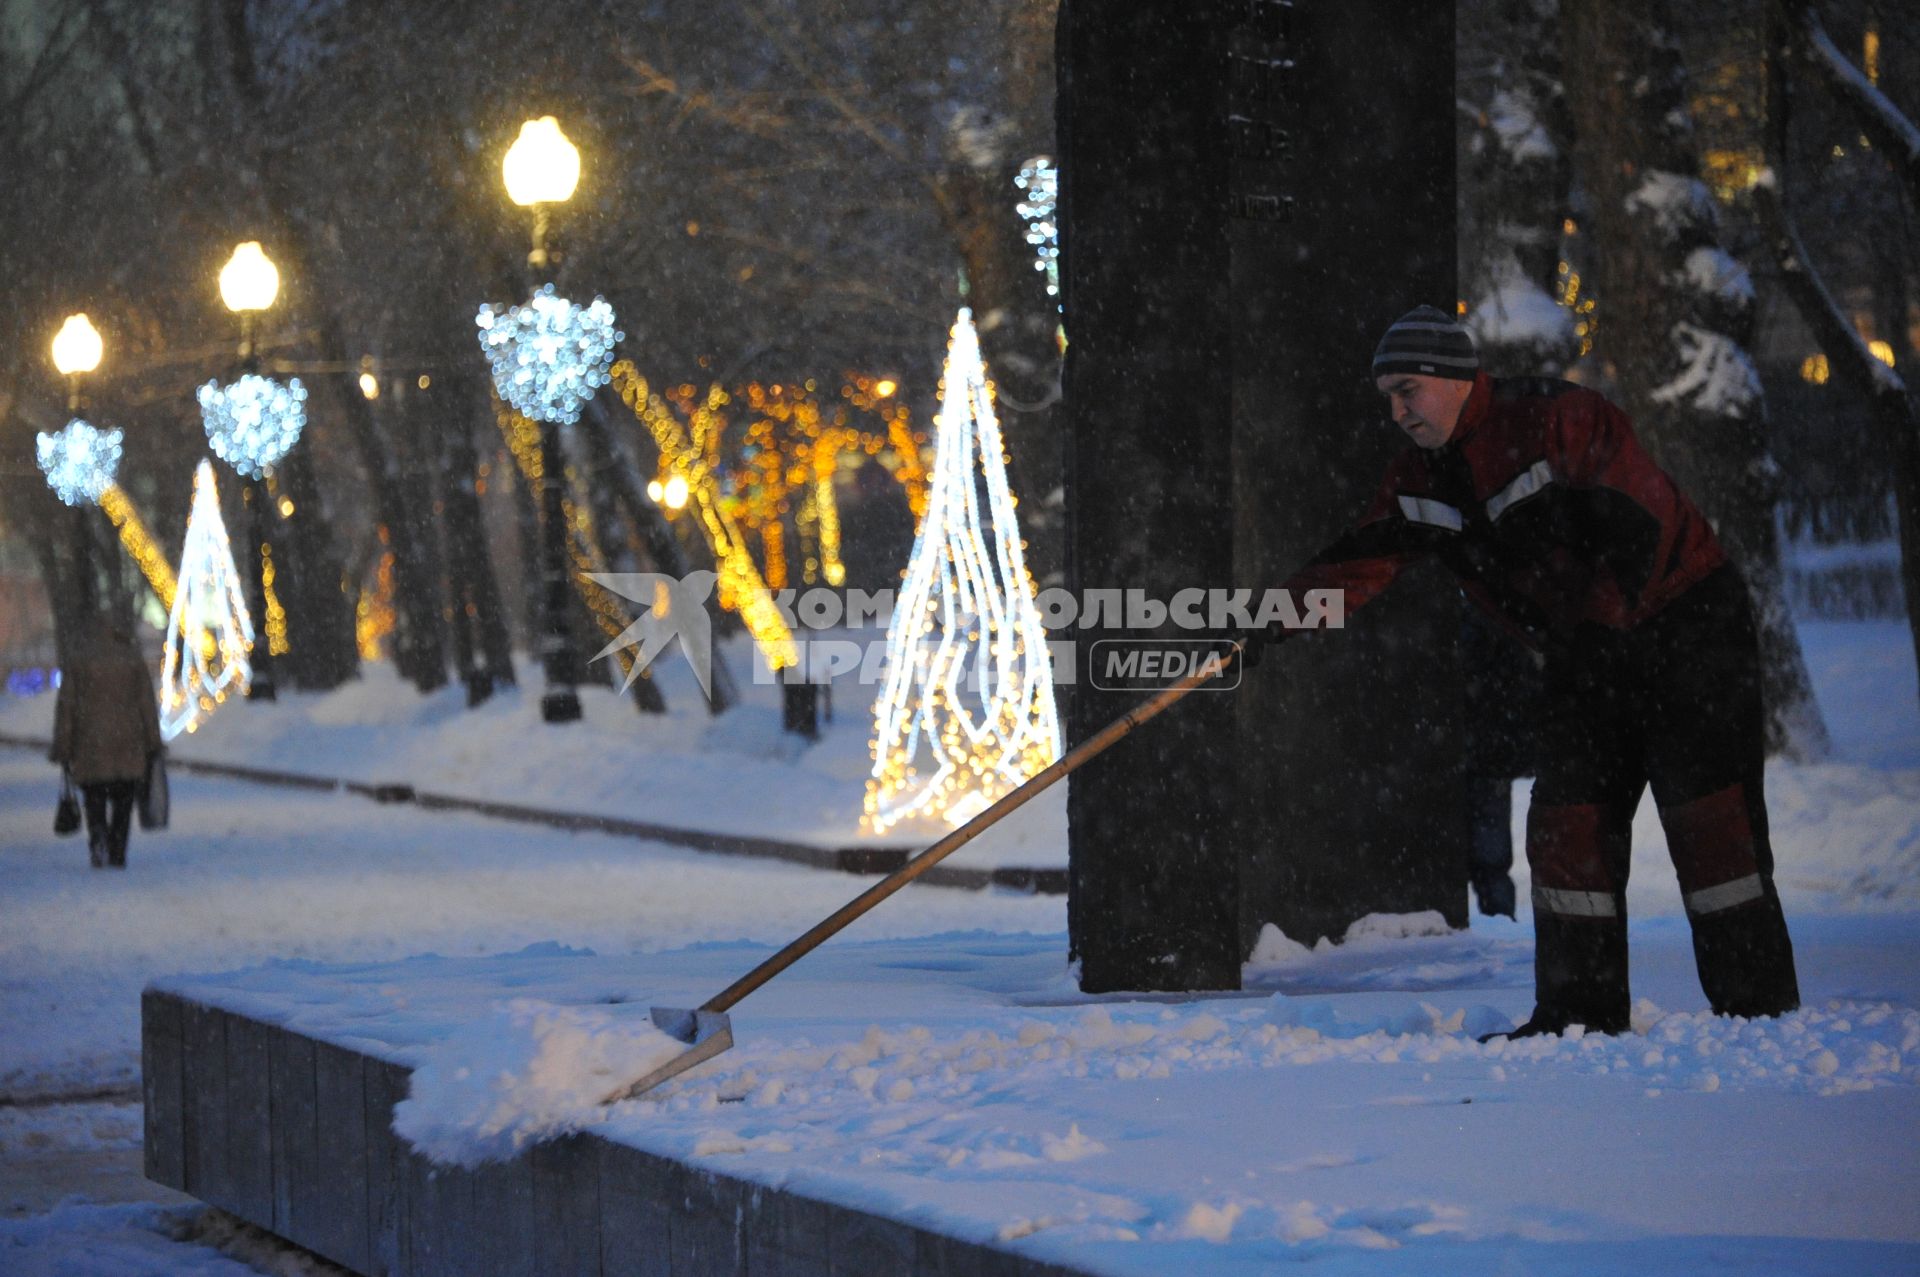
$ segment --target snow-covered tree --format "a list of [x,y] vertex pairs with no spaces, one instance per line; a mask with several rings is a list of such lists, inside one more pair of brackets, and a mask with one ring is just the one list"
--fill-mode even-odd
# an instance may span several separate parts
[[1746,348],[1755,313],[1755,292],[1748,272],[1722,245],[1716,207],[1700,172],[1687,92],[1687,75],[1671,33],[1666,0],[1619,0],[1615,3],[1569,5],[1561,18],[1567,84],[1577,136],[1575,174],[1590,206],[1593,290],[1598,302],[1594,377],[1626,407],[1653,453],[1702,508],[1748,579],[1759,620],[1770,746],[1813,758],[1827,750],[1827,738],[1785,602],[1775,517],[1778,472],[1768,452],[1766,407],[1759,376]]
[[1570,171],[1565,93],[1560,77],[1556,0],[1473,0],[1459,7],[1459,248],[1461,297],[1485,367],[1496,376],[1562,373],[1579,353],[1575,310],[1561,303],[1567,292],[1559,252],[1570,210]]

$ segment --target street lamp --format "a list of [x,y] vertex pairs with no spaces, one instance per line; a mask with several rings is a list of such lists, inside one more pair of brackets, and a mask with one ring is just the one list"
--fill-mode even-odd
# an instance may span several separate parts
[[511,199],[518,205],[533,209],[532,242],[528,263],[538,276],[536,284],[542,283],[553,262],[545,243],[550,229],[550,206],[569,201],[577,186],[580,173],[579,150],[567,139],[553,115],[525,121],[517,138],[502,160],[503,179]]
[[218,276],[222,301],[240,319],[242,376],[228,387],[209,382],[199,393],[204,423],[214,450],[246,480],[243,493],[250,517],[253,562],[246,574],[250,609],[257,621],[248,699],[276,700],[270,636],[274,631],[269,613],[270,549],[266,471],[290,449],[304,426],[304,389],[296,378],[285,385],[260,376],[254,317],[272,306],[279,292],[279,271],[256,240],[238,245]]
[[67,379],[69,423],[59,434],[37,436],[37,459],[48,481],[62,501],[73,508],[77,578],[89,603],[93,595],[93,532],[87,509],[113,481],[121,453],[121,431],[98,431],[79,416],[84,406],[81,378],[97,369],[103,358],[103,339],[84,312],[69,315],[51,343],[51,357],[57,371]]
[[259,242],[247,241],[238,245],[220,273],[219,284],[223,301],[230,310],[245,315],[270,309],[277,297],[279,286],[279,273],[275,264],[268,258]]
[[103,356],[103,340],[85,313],[77,313],[67,317],[52,342],[51,351],[53,362],[58,372],[69,380],[69,411],[77,413],[81,405],[79,377],[97,370]]
[[[552,208],[570,199],[580,178],[580,155],[552,115],[526,121],[502,161],[502,177],[510,198],[533,213],[528,264],[536,291],[531,303],[520,311],[529,329],[551,329],[572,324],[574,307],[552,295],[551,282],[557,256],[548,246]],[[533,412],[540,428],[545,635],[542,640],[546,685],[541,704],[543,720],[552,724],[579,720],[582,712],[575,681],[578,668],[568,617],[570,600],[564,515],[564,460],[559,427],[568,407],[579,410],[570,398],[554,410]],[[482,342],[499,369],[505,365],[506,344],[519,345],[505,324],[496,325],[492,308],[482,307]],[[602,327],[616,339],[609,309]],[[507,341],[488,344],[495,334]],[[582,388],[590,395],[593,387],[590,381]]]

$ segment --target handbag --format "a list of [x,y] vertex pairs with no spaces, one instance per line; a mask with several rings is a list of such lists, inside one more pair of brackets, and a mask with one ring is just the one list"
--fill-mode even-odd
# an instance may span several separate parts
[[143,830],[161,830],[167,827],[170,817],[170,791],[163,749],[150,754],[138,802],[138,814],[140,826]]
[[62,768],[62,787],[53,824],[53,830],[56,835],[65,836],[74,833],[81,827],[82,819],[81,807],[73,786],[69,770]]

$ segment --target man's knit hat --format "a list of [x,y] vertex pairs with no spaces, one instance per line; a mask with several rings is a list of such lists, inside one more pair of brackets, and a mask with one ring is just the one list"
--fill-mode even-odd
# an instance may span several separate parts
[[1391,373],[1406,373],[1473,381],[1479,367],[1477,352],[1469,332],[1451,316],[1432,306],[1422,305],[1404,315],[1389,328],[1372,357],[1372,376],[1377,377]]

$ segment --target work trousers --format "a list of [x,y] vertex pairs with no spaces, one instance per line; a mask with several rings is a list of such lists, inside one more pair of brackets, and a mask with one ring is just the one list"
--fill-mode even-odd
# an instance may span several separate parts
[[82,784],[81,789],[92,867],[125,867],[132,814],[140,789],[140,781],[122,780]]
[[1628,1029],[1630,1004],[1626,903],[1632,819],[1644,789],[1650,782],[1684,898],[1701,986],[1715,1012],[1756,1017],[1791,1011],[1799,1000],[1791,945],[1775,885],[1763,790],[1764,724],[1757,636],[1744,581],[1726,566],[1695,585],[1652,619],[1627,632],[1588,626],[1549,654],[1540,766],[1528,819],[1527,853],[1532,873],[1536,936],[1536,1018],[1614,1033]]

